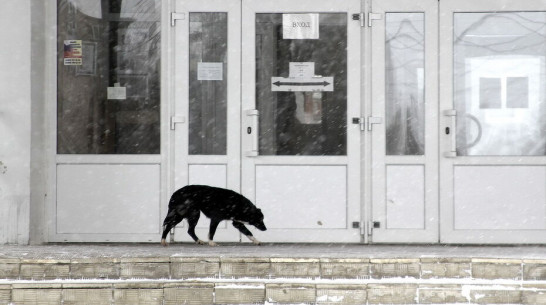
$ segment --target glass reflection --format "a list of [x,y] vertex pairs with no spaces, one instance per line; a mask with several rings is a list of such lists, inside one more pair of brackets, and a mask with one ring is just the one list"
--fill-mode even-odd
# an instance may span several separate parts
[[386,55],[386,155],[424,155],[424,130],[425,126],[424,111],[424,60],[425,52],[424,17],[424,13],[387,13],[386,18],[386,43],[385,47]]
[[226,136],[227,128],[227,18],[227,13],[190,13],[189,42],[190,57],[189,64],[189,154],[196,155],[225,155],[227,148]]
[[[300,39],[283,39],[283,14],[256,14],[256,103],[260,114],[259,139],[259,155],[345,155],[347,143],[346,137],[347,83],[347,14],[325,13],[318,16],[319,31]],[[315,70],[311,77],[333,77],[333,91],[272,91],[272,77],[288,78],[291,74],[289,68],[292,63],[306,63]],[[294,38],[303,34],[295,34]],[[308,14],[314,17],[318,14]]]
[[457,112],[457,155],[503,155],[507,156],[544,155],[546,151],[546,111],[545,96],[546,12],[515,12],[513,13],[456,13],[454,17],[454,102]]
[[160,150],[160,10],[161,0],[58,0],[57,67],[57,153],[62,154],[158,154]]

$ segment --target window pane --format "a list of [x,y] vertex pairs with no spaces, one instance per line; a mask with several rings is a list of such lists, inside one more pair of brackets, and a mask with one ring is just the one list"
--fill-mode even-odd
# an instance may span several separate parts
[[424,155],[424,130],[425,126],[424,111],[424,60],[425,52],[424,13],[387,13],[386,18],[386,110],[386,155]]
[[58,51],[57,100],[57,153],[62,154],[158,154],[160,150],[160,0],[58,0],[58,20],[57,47]]
[[479,79],[480,92],[479,90],[480,98],[479,96],[480,104],[480,109],[488,109],[501,108],[501,89],[502,91],[501,82],[501,78],[486,78],[484,77]]
[[546,124],[545,81],[546,63],[545,59],[546,49],[546,12],[512,12],[508,13],[454,13],[454,102],[457,113],[457,155],[485,156],[489,155],[508,156],[546,155]]
[[507,77],[507,108],[529,108],[528,101],[529,98],[528,93],[529,85],[529,81],[528,77]]
[[189,99],[189,153],[195,155],[225,155],[227,148],[226,137],[227,125],[227,18],[227,13],[190,13],[190,29],[189,48],[190,52]]
[[[346,155],[347,145],[346,133],[347,123],[347,15],[336,13],[323,13],[319,14],[256,14],[256,101],[259,112],[259,155]],[[292,31],[291,24],[307,26],[307,31]]]

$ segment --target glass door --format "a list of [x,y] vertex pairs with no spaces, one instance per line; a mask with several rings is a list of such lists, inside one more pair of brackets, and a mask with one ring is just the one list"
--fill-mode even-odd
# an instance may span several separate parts
[[441,43],[440,48],[441,58],[440,69],[441,92],[441,163],[442,241],[452,243],[546,243],[546,157],[546,62],[546,8],[543,1],[463,1],[440,1]]
[[360,202],[360,126],[351,124],[351,117],[360,117],[360,22],[352,20],[352,15],[360,12],[360,0],[343,1],[333,6],[330,1],[283,1],[268,2],[253,0],[243,0],[242,35],[242,192],[263,210],[268,231],[263,233],[261,240],[279,242],[357,242],[361,241],[360,226],[361,217]]
[[371,183],[373,242],[438,242],[438,168],[437,137],[438,133],[437,120],[438,105],[437,94],[437,0],[395,1],[375,0],[372,3],[372,13],[375,20],[371,20],[371,112],[367,119],[367,128],[370,133],[371,153]]
[[[175,44],[173,56],[175,65],[173,86],[175,97],[175,101],[171,108],[170,129],[174,148],[172,161],[174,165],[171,180],[171,193],[187,184],[202,184],[231,189],[240,193],[240,33],[241,25],[239,0],[209,0],[205,1],[191,0],[178,0],[171,24],[174,30]],[[220,224],[214,238],[215,241],[239,241],[239,231],[231,227],[231,223],[225,222]],[[208,239],[209,220],[202,214],[195,233],[203,240]],[[175,230],[175,241],[193,241],[187,233],[187,224],[184,220]]]

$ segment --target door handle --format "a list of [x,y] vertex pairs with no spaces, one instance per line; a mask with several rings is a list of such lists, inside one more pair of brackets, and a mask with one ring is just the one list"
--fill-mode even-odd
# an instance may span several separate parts
[[457,128],[456,123],[457,111],[453,109],[448,109],[450,110],[444,110],[443,113],[445,116],[450,117],[450,126],[447,126],[445,130],[446,135],[449,135],[449,151],[444,152],[444,157],[449,158],[454,158],[457,156],[456,147],[456,140],[457,136],[456,134]]
[[171,130],[175,130],[176,126],[176,124],[183,123],[185,123],[185,117],[177,116],[172,116],[170,122],[170,128]]
[[246,130],[247,135],[250,136],[250,148],[245,152],[246,156],[250,157],[259,156],[259,128],[258,130],[259,124],[259,111],[255,109],[251,109],[246,111],[247,120],[248,124]]

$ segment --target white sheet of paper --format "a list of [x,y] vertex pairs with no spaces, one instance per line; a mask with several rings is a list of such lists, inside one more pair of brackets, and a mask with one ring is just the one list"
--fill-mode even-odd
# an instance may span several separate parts
[[112,100],[125,100],[126,98],[126,87],[119,87],[115,86],[117,87],[108,87],[107,90],[107,99]]
[[198,80],[223,80],[223,63],[221,62],[199,62],[198,65],[198,71],[197,76]]
[[283,14],[283,39],[319,39],[319,14]]
[[290,62],[289,65],[289,77],[292,78],[311,78],[316,75],[315,74],[314,67],[315,69],[315,63],[313,62]]

